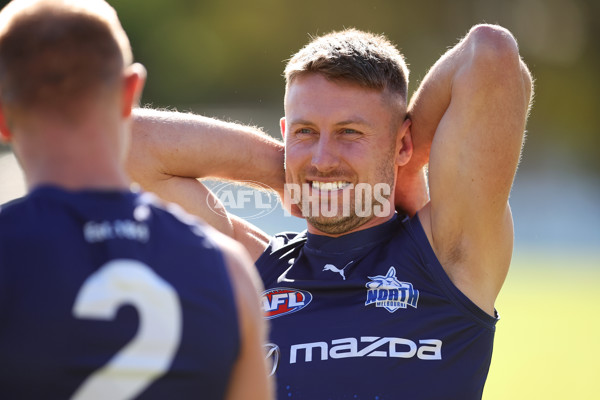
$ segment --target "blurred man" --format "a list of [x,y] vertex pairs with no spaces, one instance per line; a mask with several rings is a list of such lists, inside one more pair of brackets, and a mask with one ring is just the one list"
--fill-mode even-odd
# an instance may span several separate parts
[[150,195],[131,191],[122,163],[127,148],[132,107],[138,100],[145,76],[144,67],[132,63],[131,47],[114,10],[102,0],[16,0],[0,11],[0,131],[3,139],[10,142],[25,173],[29,195],[0,207],[0,397],[4,399],[171,399],[271,399],[263,348],[265,328],[260,312],[257,288],[261,286],[244,250],[230,239],[168,205],[165,209]]
[[[279,398],[310,399],[480,399],[490,364],[497,315],[493,306],[510,264],[513,240],[512,221],[508,198],[520,155],[532,89],[530,74],[520,58],[515,38],[499,26],[478,25],[435,63],[407,105],[408,70],[400,52],[386,38],[350,29],[316,38],[292,58],[286,68],[285,118],[280,123],[285,142],[285,172],[281,146],[250,129],[198,117],[144,110],[136,119],[133,152],[128,163],[136,181],[210,220],[215,227],[242,242],[253,256],[265,287],[263,308],[272,325],[270,341],[281,350],[276,377]],[[307,220],[307,232],[281,234],[271,238],[242,220],[206,206],[207,189],[194,178],[207,176],[241,180],[258,180],[280,191],[286,181],[286,204]],[[428,162],[429,194],[422,170]],[[396,214],[396,205],[409,215]]]

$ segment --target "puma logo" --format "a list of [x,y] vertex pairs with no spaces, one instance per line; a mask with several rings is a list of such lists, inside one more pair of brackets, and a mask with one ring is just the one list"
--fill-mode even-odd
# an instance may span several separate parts
[[344,271],[346,267],[354,262],[355,261],[350,261],[349,263],[345,265],[342,269],[338,269],[335,265],[331,264],[326,264],[323,269],[323,271],[331,271],[335,273],[339,273],[342,276],[343,280],[347,280],[346,279]]

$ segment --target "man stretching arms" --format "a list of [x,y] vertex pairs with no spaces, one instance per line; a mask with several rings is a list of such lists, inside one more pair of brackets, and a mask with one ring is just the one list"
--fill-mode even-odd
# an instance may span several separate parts
[[[512,220],[508,198],[519,159],[532,90],[530,74],[520,58],[515,38],[499,26],[478,25],[437,61],[407,105],[407,68],[398,50],[383,37],[354,30],[333,33],[316,39],[292,57],[286,68],[285,118],[280,121],[285,143],[285,172],[281,146],[250,129],[199,117],[143,110],[137,117],[129,169],[137,182],[209,220],[214,226],[243,243],[254,258],[264,284],[263,308],[272,325],[270,340],[282,353],[276,374],[279,398],[312,399],[372,398],[387,399],[480,399],[491,360],[494,331],[497,320],[494,304],[509,268],[513,243]],[[280,191],[285,177],[287,205],[307,220],[307,232],[269,236],[233,215],[213,213],[206,205],[207,190],[195,177],[218,177],[239,180],[258,180]],[[421,168],[428,162],[429,195]],[[395,205],[410,215],[396,214]]]

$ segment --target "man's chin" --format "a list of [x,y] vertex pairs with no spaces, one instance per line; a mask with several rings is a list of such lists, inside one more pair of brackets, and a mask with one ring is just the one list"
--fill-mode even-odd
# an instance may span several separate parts
[[324,233],[332,235],[340,235],[351,231],[366,223],[370,218],[355,216],[343,216],[325,217],[321,216],[317,217],[306,217],[307,222],[313,227]]

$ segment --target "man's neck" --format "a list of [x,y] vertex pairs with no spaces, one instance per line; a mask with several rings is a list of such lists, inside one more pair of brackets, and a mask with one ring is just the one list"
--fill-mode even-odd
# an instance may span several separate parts
[[128,189],[130,182],[124,170],[119,141],[114,138],[118,135],[109,136],[110,131],[90,130],[71,131],[52,129],[51,127],[41,132],[22,132],[18,139],[13,141],[13,149],[25,173],[27,185],[29,190],[41,185],[53,185],[72,190],[89,189]]

